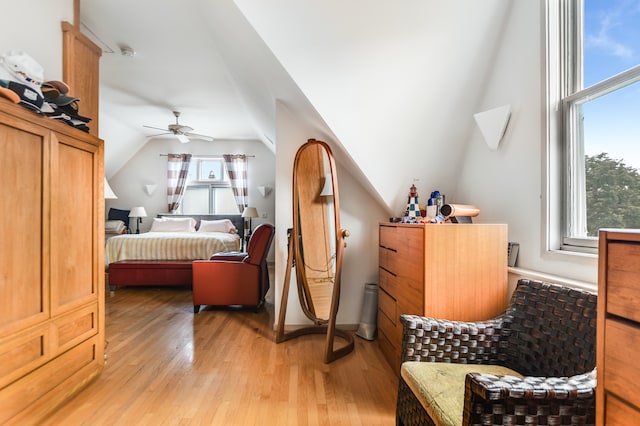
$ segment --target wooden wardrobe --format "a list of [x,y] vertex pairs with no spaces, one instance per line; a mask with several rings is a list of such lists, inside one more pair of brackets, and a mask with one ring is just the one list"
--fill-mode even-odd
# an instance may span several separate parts
[[34,424],[83,387],[101,371],[104,365],[104,256],[103,141],[68,125],[39,115],[0,97],[0,257],[2,265],[0,271],[0,424]]

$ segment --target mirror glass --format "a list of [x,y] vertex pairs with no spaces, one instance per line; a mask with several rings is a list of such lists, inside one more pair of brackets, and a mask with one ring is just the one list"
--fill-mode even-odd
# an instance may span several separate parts
[[308,143],[298,151],[294,174],[297,203],[297,214],[293,212],[298,222],[298,249],[296,253],[296,271],[302,308],[307,316],[319,324],[329,320],[336,273],[336,215],[334,201],[334,181],[329,154],[325,146],[319,143]]
[[[277,343],[308,334],[326,334],[325,362],[328,363],[349,353],[354,350],[354,339],[351,333],[336,327],[336,319],[339,305],[341,269],[346,237],[350,236],[349,231],[340,227],[339,200],[335,162],[331,149],[325,142],[309,139],[296,153],[293,170],[293,226],[288,237],[288,255],[276,336]],[[296,280],[301,309],[315,325],[298,328],[285,332],[285,322],[292,269],[296,269]],[[334,346],[336,336],[345,343],[338,347]]]

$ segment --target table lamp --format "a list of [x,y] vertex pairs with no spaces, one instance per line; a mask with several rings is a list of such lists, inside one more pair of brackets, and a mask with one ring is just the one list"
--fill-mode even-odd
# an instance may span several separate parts
[[142,217],[147,217],[147,214],[144,208],[145,207],[133,207],[130,212],[129,215],[130,218],[136,218],[137,227],[136,232],[136,234],[139,234],[140,232],[139,226],[142,221]]

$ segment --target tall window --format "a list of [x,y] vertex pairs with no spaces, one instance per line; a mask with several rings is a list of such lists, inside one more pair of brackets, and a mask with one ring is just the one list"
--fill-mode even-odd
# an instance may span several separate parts
[[557,2],[548,0],[558,6],[560,72],[559,81],[562,133],[564,197],[562,249],[592,252],[597,246],[598,229],[605,227],[640,228],[640,0],[570,0]]
[[195,157],[191,160],[187,181],[187,186],[182,203],[181,214],[237,214],[238,212],[233,193],[224,166],[224,159],[221,157]]

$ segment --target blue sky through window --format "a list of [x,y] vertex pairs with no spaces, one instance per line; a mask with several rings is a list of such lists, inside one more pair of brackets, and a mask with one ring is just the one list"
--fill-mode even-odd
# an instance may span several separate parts
[[[588,87],[606,78],[620,73],[640,64],[640,0],[584,0],[584,86]],[[626,164],[640,170],[640,83],[636,83],[628,87],[585,104],[584,109],[585,152],[589,155],[595,155],[605,151],[612,158],[623,160]]]

